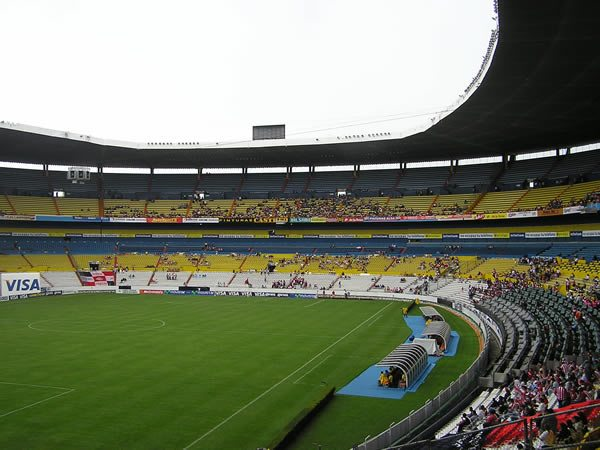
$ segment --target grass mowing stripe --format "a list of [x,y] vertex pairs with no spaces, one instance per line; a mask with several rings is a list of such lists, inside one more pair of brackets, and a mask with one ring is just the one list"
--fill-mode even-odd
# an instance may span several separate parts
[[394,303],[389,303],[367,319],[362,322],[343,336],[338,339],[312,358],[301,366],[275,384],[229,416],[211,429],[189,444],[183,450],[187,450],[208,436],[242,412],[265,396],[273,390],[292,377],[312,362],[337,344],[360,328],[378,314],[382,312]]

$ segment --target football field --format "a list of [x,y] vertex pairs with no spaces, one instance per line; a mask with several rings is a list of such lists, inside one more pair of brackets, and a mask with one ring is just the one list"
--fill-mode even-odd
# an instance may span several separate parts
[[[272,446],[301,412],[315,403],[332,387],[341,387],[405,340],[410,333],[402,318],[403,303],[376,301],[309,300],[248,297],[221,297],[96,294],[48,297],[0,303],[0,449],[98,449],[102,448],[153,449],[253,449]],[[328,432],[329,439],[338,439],[332,448],[345,448],[366,430],[356,429],[340,438]],[[316,424],[334,430],[339,419],[328,414]],[[378,420],[366,419],[365,426],[385,428],[389,423],[385,414]],[[379,405],[389,405],[390,400],[373,400]]]

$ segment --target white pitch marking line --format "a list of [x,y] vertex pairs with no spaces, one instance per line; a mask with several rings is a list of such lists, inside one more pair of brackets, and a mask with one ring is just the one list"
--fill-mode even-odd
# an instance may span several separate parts
[[376,318],[370,323],[368,323],[370,324],[366,326],[370,327],[372,325],[383,316],[381,315]]
[[324,299],[319,301],[318,301],[314,303],[307,305],[303,306],[306,308],[314,306],[325,301]]
[[72,388],[68,388],[55,386],[46,385],[28,384],[21,383],[7,382],[0,382],[0,384],[14,385],[21,386],[33,387],[44,388],[48,388],[64,390],[73,390]]
[[357,330],[374,317],[392,305],[394,303],[390,303],[362,322],[343,336],[338,339],[312,358],[301,366],[279,381],[242,407],[223,420],[211,429],[186,446],[183,450],[187,450],[221,427],[233,418],[261,399],[290,378],[303,369],[313,361],[318,358],[344,339]]
[[298,384],[298,382],[313,371],[322,364],[333,355],[328,355],[327,357],[322,360],[311,369],[295,381],[294,382],[293,384]]
[[37,387],[44,388],[50,388],[63,390],[63,392],[30,404],[16,409],[0,415],[0,419],[7,416],[43,403],[59,397],[73,392],[75,391],[75,389],[65,388],[59,387],[38,385],[26,384],[14,383],[4,382],[0,382],[2,384],[16,385]]

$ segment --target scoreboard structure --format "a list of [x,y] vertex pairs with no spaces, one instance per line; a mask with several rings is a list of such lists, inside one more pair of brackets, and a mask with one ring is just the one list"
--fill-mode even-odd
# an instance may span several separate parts
[[253,140],[260,140],[281,139],[285,139],[285,124],[280,125],[271,125],[253,126]]

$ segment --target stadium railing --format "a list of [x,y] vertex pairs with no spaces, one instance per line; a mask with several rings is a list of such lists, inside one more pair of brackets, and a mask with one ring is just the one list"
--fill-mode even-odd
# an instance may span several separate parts
[[568,420],[572,420],[579,414],[583,414],[588,422],[590,430],[573,431],[574,436],[580,435],[573,443],[557,442],[551,448],[598,448],[600,442],[597,438],[597,428],[600,417],[600,404],[597,400],[578,404],[570,405],[553,414],[539,415],[516,420],[468,432],[449,435],[439,439],[423,440],[396,446],[390,446],[387,450],[407,450],[411,449],[428,450],[436,450],[452,448],[515,448],[518,443],[522,444],[524,448],[541,448],[543,444],[538,437],[547,422],[557,435],[562,425]]

